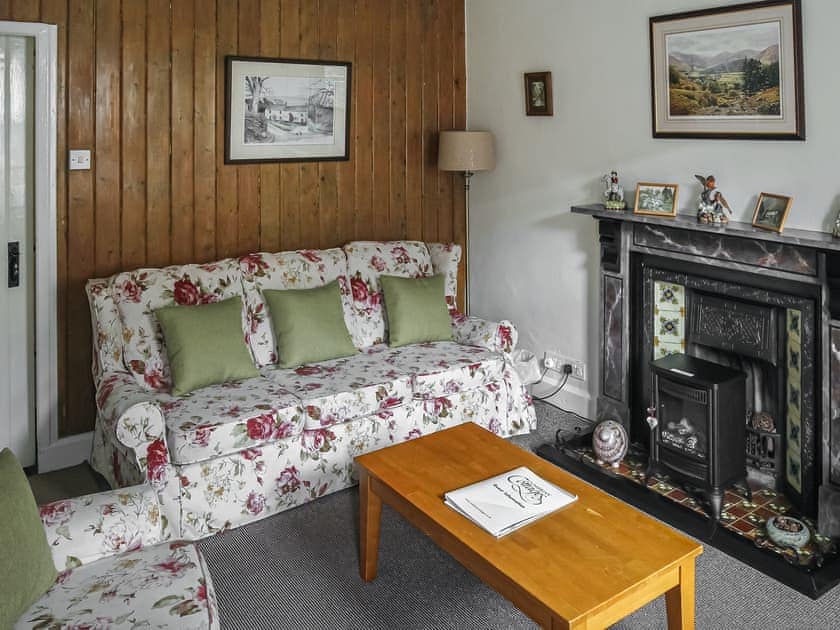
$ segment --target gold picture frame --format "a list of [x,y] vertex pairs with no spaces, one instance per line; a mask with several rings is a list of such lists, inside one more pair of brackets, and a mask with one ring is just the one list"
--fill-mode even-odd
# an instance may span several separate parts
[[633,214],[666,217],[675,217],[677,213],[678,196],[679,188],[678,184],[667,184],[647,182],[638,182],[636,189]]
[[759,196],[753,216],[752,225],[757,228],[780,233],[783,231],[784,225],[792,206],[793,198],[789,196],[762,192]]

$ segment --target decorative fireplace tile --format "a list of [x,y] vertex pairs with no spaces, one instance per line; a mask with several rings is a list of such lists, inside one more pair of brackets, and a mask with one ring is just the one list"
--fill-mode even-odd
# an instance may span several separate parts
[[660,309],[667,310],[682,310],[684,313],[685,301],[685,287],[679,284],[657,281],[654,283],[655,297],[655,303]]
[[799,345],[801,342],[801,329],[802,325],[801,316],[801,311],[797,309],[787,309],[788,333],[789,341],[794,341]]
[[654,359],[662,358],[672,354],[685,353],[685,342],[665,342],[655,339],[654,342]]
[[787,378],[787,413],[786,474],[788,482],[792,487],[801,493],[802,485],[802,467],[801,462],[802,440],[801,432],[802,428],[801,416],[802,402],[802,358],[801,347],[802,325],[802,314],[800,310],[789,308],[787,312],[787,349],[786,356]]
[[686,317],[685,304],[685,286],[675,283],[654,281],[653,338],[654,359],[658,359],[672,354],[685,352],[685,321]]

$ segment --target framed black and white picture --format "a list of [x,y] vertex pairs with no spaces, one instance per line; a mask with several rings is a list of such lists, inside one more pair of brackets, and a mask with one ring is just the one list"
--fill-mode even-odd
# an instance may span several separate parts
[[349,160],[349,147],[351,62],[342,62],[226,56],[225,163],[292,162]]
[[650,39],[653,128],[653,137],[797,140],[805,140],[801,8],[800,0],[770,0],[654,17],[650,18]]

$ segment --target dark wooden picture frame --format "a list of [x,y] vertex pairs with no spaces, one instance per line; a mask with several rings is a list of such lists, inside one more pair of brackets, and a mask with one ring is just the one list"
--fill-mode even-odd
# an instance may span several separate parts
[[527,116],[553,116],[553,91],[550,71],[526,73],[524,75],[525,104]]
[[[757,201],[753,216],[752,223],[754,227],[778,233],[782,232],[794,199],[790,196],[761,192]],[[765,203],[768,199],[777,202],[775,209],[768,207]],[[783,203],[783,208],[778,207]]]
[[[352,62],[239,56],[225,56],[225,164],[246,164],[251,163],[345,161],[350,157],[351,88]],[[259,88],[259,104],[254,105],[252,91]],[[334,141],[318,143],[319,139]]]
[[[708,9],[650,17],[650,61],[652,116],[652,133],[655,138],[752,139],[769,140],[805,140],[805,121],[801,0],[767,0]],[[750,57],[738,58],[745,51],[751,53]],[[710,45],[719,46],[711,54]]]

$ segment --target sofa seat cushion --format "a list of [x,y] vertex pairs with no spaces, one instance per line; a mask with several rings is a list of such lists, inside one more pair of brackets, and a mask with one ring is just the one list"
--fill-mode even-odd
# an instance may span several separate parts
[[259,377],[236,382],[219,384],[197,390],[181,398],[168,397],[161,405],[167,428],[167,437],[172,463],[187,464],[238,451],[274,440],[299,434],[303,429],[303,413],[297,397],[271,380]]
[[175,541],[101,559],[95,562],[62,572],[51,589],[26,612],[17,623],[16,628],[170,628],[174,630],[219,628],[218,613],[210,575],[203,558],[193,544]]
[[[226,259],[215,263],[172,266],[159,269],[144,269],[120,273],[111,278],[111,287],[122,324],[124,365],[142,387],[159,391],[169,391],[171,384],[171,375],[162,332],[154,311],[167,306],[176,305],[187,306],[217,302],[236,296],[241,296],[243,291],[240,268],[236,259]],[[243,337],[246,331],[243,319]]]
[[347,280],[347,265],[345,253],[339,248],[322,250],[303,250],[274,253],[253,253],[239,259],[247,313],[248,341],[258,367],[262,367],[277,363],[277,345],[273,328],[263,294],[265,290],[309,289],[326,285],[335,280],[339,281],[345,323],[355,344],[359,336],[354,327],[355,321],[352,314],[350,292]]
[[412,373],[412,391],[414,399],[432,399],[497,383],[503,381],[504,363],[503,355],[479,347],[464,345],[449,341],[443,341],[409,345],[398,348],[388,348],[384,361],[398,373]]
[[383,360],[383,346],[377,346],[352,356],[289,369],[269,368],[262,370],[262,374],[280,387],[294,393],[299,399],[304,412],[306,429],[319,429],[400,406],[406,398],[412,398],[411,371],[399,371]]

